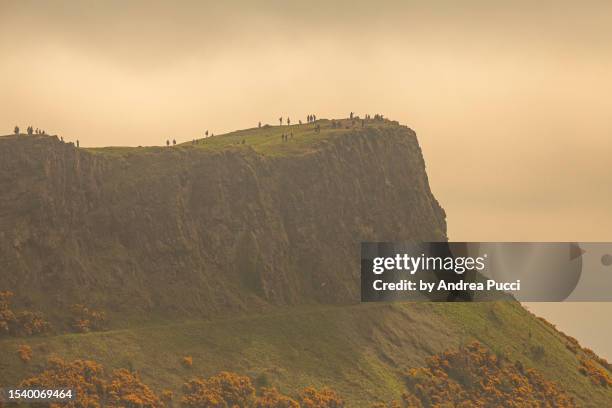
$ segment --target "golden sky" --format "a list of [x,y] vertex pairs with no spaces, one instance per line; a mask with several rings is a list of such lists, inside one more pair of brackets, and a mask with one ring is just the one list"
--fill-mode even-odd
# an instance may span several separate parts
[[[382,113],[416,130],[424,152],[432,188],[448,215],[451,240],[495,240],[612,241],[612,17],[612,1],[297,1],[180,1],[0,1],[0,87],[3,102],[0,111],[0,133],[10,133],[14,125],[39,127],[70,140],[79,139],[82,146],[162,144],[169,137],[182,141],[201,136],[206,129],[216,133],[254,126],[259,121],[273,123],[281,115],[297,120],[314,111],[319,117],[343,117],[349,113]],[[561,306],[531,305],[532,309],[543,314],[603,354],[612,357],[611,324],[604,319],[612,310],[609,305],[575,305],[573,315]],[[598,329],[583,327],[585,313],[603,318]]]

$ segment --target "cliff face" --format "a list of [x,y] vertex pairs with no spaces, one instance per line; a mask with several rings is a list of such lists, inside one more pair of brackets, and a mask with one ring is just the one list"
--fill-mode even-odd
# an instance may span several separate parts
[[367,240],[446,240],[445,215],[429,189],[423,158],[414,132],[402,126],[349,130],[302,152],[285,155],[263,155],[246,145],[212,150],[189,146],[170,148],[137,148],[106,152],[76,148],[53,137],[0,137],[0,290],[13,290],[18,296],[17,301],[41,309],[80,302],[123,313],[157,310],[171,313],[209,313],[253,310],[275,304],[326,303],[351,303],[359,300],[359,242]]

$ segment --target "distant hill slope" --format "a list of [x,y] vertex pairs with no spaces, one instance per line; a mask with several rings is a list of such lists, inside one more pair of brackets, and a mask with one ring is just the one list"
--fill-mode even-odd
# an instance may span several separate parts
[[[319,121],[320,133],[312,125],[267,127],[211,137],[196,146],[189,143],[174,147],[79,149],[50,137],[0,137],[0,268],[4,288],[16,292],[16,303],[53,310],[75,303],[86,303],[122,314],[156,310],[168,314],[206,314],[257,309],[271,304],[330,303],[353,303],[358,301],[359,243],[364,240],[446,240],[445,215],[429,189],[423,158],[414,131],[389,121],[373,121],[366,127],[345,121],[341,128],[331,128],[331,121]],[[281,133],[295,134],[283,143]]]

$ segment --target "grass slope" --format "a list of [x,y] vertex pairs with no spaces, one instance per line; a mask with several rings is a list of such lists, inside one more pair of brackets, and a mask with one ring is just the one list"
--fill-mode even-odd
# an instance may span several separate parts
[[[539,370],[548,378],[559,383],[578,400],[581,406],[608,406],[612,400],[612,390],[595,386],[578,371],[578,358],[566,348],[563,336],[547,325],[536,319],[516,303],[505,302],[484,304],[371,304],[329,307],[317,306],[280,309],[276,312],[253,316],[246,315],[215,321],[196,320],[150,324],[132,328],[85,334],[69,334],[47,337],[0,340],[0,385],[11,385],[39,369],[49,355],[58,355],[67,359],[84,358],[99,361],[109,368],[127,367],[139,371],[145,381],[159,391],[165,387],[177,391],[185,380],[196,375],[209,375],[226,370],[250,375],[260,384],[272,384],[290,394],[307,385],[328,385],[340,392],[351,406],[368,406],[372,400],[398,398],[403,388],[401,373],[404,368],[422,366],[428,356],[476,339],[498,352]],[[16,351],[19,344],[30,344],[35,352],[32,362],[27,366],[18,359]],[[188,355],[193,356],[194,364],[190,369],[181,366],[180,359]],[[544,353],[533,353],[536,345],[543,345]]]

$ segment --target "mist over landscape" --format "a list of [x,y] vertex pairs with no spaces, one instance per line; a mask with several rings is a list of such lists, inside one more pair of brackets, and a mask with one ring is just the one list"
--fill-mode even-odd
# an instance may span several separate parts
[[[38,127],[87,147],[163,145],[169,137],[183,143],[202,136],[206,129],[217,134],[256,126],[258,122],[276,124],[279,116],[303,120],[312,111],[322,118],[347,117],[349,112],[380,114],[415,129],[423,152],[432,191],[447,213],[449,239],[459,241],[612,241],[612,168],[612,123],[609,118],[612,106],[611,2],[599,1],[576,2],[562,1],[493,3],[482,1],[461,2],[320,2],[181,2],[179,6],[161,2],[75,2],[0,1],[0,87],[4,96],[0,117],[0,134],[11,134],[14,125]],[[527,306],[605,357],[612,358],[610,304],[531,304]]]

